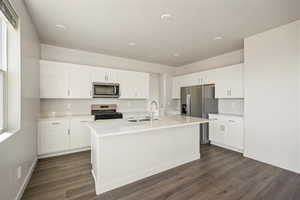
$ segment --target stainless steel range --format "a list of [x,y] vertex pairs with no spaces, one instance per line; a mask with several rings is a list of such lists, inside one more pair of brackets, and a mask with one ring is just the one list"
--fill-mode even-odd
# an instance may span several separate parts
[[122,113],[118,112],[117,111],[117,105],[115,104],[93,104],[91,107],[91,114],[95,116],[95,120],[113,119],[119,119],[123,118],[123,117]]

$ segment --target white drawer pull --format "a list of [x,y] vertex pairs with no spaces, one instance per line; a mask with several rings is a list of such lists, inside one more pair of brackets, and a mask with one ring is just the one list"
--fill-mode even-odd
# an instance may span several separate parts
[[53,122],[52,125],[59,125],[61,123],[57,122]]
[[223,125],[220,126],[220,131],[225,131],[225,126]]
[[79,121],[82,123],[87,123],[89,121]]
[[236,121],[233,120],[229,120],[229,122],[234,123]]

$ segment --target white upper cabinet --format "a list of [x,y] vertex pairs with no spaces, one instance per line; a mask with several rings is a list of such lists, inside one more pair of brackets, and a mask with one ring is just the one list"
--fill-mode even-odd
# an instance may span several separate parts
[[69,78],[69,72],[67,67],[62,67],[62,64],[60,63],[44,61],[40,61],[40,98],[68,98],[69,84],[68,80]]
[[216,98],[242,98],[244,97],[243,92],[243,64],[238,64],[240,65],[236,65],[220,69],[217,70],[216,89]]
[[145,73],[137,72],[135,82],[136,80],[137,84],[135,88],[137,94],[136,95],[137,98],[142,99],[148,99],[149,97],[149,93],[150,87],[149,85],[150,81],[150,77],[148,73]]
[[139,72],[125,71],[120,71],[120,94],[121,92],[120,98],[123,99],[148,99],[149,97],[149,82],[150,77],[148,73]]
[[173,77],[172,84],[172,98],[175,99],[179,99],[180,97],[180,88],[182,84],[181,83],[182,77],[180,76],[176,76],[178,77]]
[[172,98],[176,99],[180,98],[180,88],[185,87],[197,85],[215,84],[216,95],[215,93],[216,98],[244,98],[243,91],[243,64],[236,65],[217,69],[200,72],[179,76],[173,77],[173,81]]
[[138,72],[117,70],[113,69],[96,67],[55,62],[42,60],[40,67],[40,98],[57,98],[88,99],[92,97],[93,82],[114,83],[120,83],[121,94],[120,98],[127,99],[149,99],[149,82],[150,77],[149,73]]
[[96,67],[92,69],[92,82],[107,82],[108,77],[107,72],[105,69],[101,68],[96,68]]
[[91,73],[91,69],[86,67],[85,68],[83,67],[74,65],[69,67],[69,88],[68,95],[69,93],[69,98],[92,98],[92,88]]
[[205,84],[215,84],[217,80],[217,70],[210,70],[208,71],[204,71],[202,76],[203,76],[204,85]]
[[97,67],[92,67],[92,82],[96,82],[111,83],[118,83],[120,82],[119,77],[119,71],[117,70],[103,68]]
[[91,70],[85,66],[75,65],[67,63],[61,63],[41,60],[40,65],[40,98],[83,98],[81,99],[87,98],[91,98],[92,85],[91,78]]

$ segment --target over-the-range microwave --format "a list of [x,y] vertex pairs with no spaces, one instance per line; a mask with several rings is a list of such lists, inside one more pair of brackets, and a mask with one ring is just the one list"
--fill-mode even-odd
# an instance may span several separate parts
[[106,83],[94,82],[93,85],[93,98],[119,98],[120,94],[120,85],[117,83]]

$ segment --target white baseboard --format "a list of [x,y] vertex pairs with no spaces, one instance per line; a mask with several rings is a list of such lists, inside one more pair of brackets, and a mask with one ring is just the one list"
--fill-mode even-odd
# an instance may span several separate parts
[[41,159],[50,157],[54,157],[64,155],[75,153],[85,151],[91,150],[91,148],[89,147],[85,147],[87,148],[83,148],[72,150],[60,152],[50,153],[48,154],[38,155],[38,159]]
[[212,141],[211,140],[211,144],[217,146],[228,149],[234,151],[241,153],[244,153],[244,150],[243,149],[239,149],[235,148],[222,144]]
[[98,195],[103,193],[117,188],[137,181],[151,176],[162,172],[179,166],[196,160],[200,159],[200,154],[198,154],[185,158],[178,159],[175,161],[171,161],[166,164],[151,168],[152,169],[146,169],[138,172],[134,174],[129,175],[125,177],[121,177],[116,180],[113,180],[108,183],[106,183],[100,184],[97,180],[93,173],[96,189],[96,194]]
[[21,199],[28,184],[30,180],[36,165],[38,160],[38,158],[36,157],[33,162],[23,182],[19,190],[15,199],[16,200],[21,200]]
[[270,161],[257,158],[257,156],[254,156],[247,153],[244,153],[244,157],[257,161],[263,163],[274,166],[275,167],[281,168],[281,169],[285,170],[299,174],[300,174],[300,170],[293,168],[288,167],[280,165],[281,164],[275,163]]

